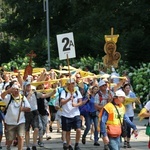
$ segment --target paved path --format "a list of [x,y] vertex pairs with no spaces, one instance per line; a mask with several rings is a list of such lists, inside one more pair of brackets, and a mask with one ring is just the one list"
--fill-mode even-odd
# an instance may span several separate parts
[[[129,149],[129,148],[126,150],[148,150],[148,140],[149,140],[148,136],[145,135],[145,128],[147,127],[143,126],[147,123],[148,120],[144,120],[141,122],[140,123],[137,117],[135,117],[134,122],[137,126],[139,130],[139,134],[137,139],[136,139],[132,136],[131,140],[131,144],[132,148]],[[53,139],[46,141],[48,140],[44,139],[44,148],[42,148],[38,147],[38,150],[63,150],[62,145],[61,137],[61,133],[57,133],[56,128],[56,124],[54,124],[53,131],[50,135],[52,138]],[[81,150],[103,150],[103,146],[102,139],[99,139],[99,142],[101,146],[95,146],[93,145],[93,141],[90,140],[90,136],[88,134],[87,139],[87,141],[85,145],[84,146],[81,142],[80,145]],[[72,135],[71,133],[72,141],[72,145],[74,145],[75,133],[72,129]],[[5,147],[4,140],[3,138],[2,147],[3,145],[3,150],[7,149]],[[17,150],[17,148],[16,147],[12,147],[12,150]],[[124,150],[124,148],[121,148],[121,150]],[[27,149],[25,148],[25,146],[23,150]],[[83,131],[82,132],[83,134]]]

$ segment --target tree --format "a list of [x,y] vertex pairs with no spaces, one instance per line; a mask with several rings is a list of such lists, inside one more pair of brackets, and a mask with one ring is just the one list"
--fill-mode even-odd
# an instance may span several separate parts
[[[58,0],[52,0],[49,2],[50,14],[50,42],[51,58],[55,58],[58,57],[58,52],[57,48],[56,35],[73,31],[74,35],[77,58],[84,56],[91,56],[95,57],[99,56],[100,61],[105,54],[103,49],[105,41],[104,40],[104,35],[110,34],[110,28],[114,26],[114,34],[119,34],[120,36],[117,45],[117,50],[122,54],[122,59],[128,61],[130,65],[136,65],[139,61],[145,62],[149,61],[148,55],[148,51],[150,47],[148,40],[150,36],[147,34],[149,30],[150,25],[149,20],[150,14],[149,7],[150,1],[146,0],[118,0],[111,2],[107,0],[104,1],[100,0],[69,0],[71,1],[65,0],[62,1]],[[5,17],[6,21],[2,23],[2,31],[6,33],[9,37],[9,43],[12,54],[20,53],[20,55],[24,55],[33,49],[37,54],[36,62],[40,66],[45,64],[47,58],[46,21],[46,16],[43,10],[43,0],[26,0],[22,1],[14,0],[5,0],[3,2],[5,7],[9,8],[9,13]],[[140,57],[137,56],[136,53],[140,53]],[[137,45],[139,42],[140,46]]]

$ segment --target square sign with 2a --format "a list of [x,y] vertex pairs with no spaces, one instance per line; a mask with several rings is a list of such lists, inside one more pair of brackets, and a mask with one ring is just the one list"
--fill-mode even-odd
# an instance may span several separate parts
[[67,59],[67,54],[68,56],[68,58],[74,58],[76,57],[75,48],[73,33],[71,32],[69,33],[61,34],[57,35],[57,42],[59,55],[59,59],[62,60]]

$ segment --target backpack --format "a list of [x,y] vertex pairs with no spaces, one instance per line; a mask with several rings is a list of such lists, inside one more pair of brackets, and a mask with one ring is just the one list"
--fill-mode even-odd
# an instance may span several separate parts
[[80,92],[81,92],[82,96],[86,96],[88,89],[88,85],[85,83],[83,83],[84,87],[82,89],[78,84],[77,87],[78,87]]
[[102,97],[102,93],[101,95],[100,91],[98,91],[99,99],[100,104],[101,103],[103,99]]
[[[65,91],[65,96],[66,98],[68,93],[65,89],[64,87],[63,90],[62,89],[60,92],[58,88],[59,98],[59,106],[62,107],[61,102],[61,95],[62,91]],[[77,97],[78,95],[78,93],[76,89],[75,93]]]
[[4,80],[2,88],[4,91],[4,87],[6,82]]
[[[83,116],[85,116],[89,113],[91,108],[89,104],[89,101],[87,101],[84,105],[80,106],[79,107],[80,114]],[[85,97],[81,99],[84,101],[87,100],[87,97]]]
[[13,96],[11,95],[9,102],[6,107],[3,113],[4,113],[5,116],[7,112],[7,110],[10,104],[13,99]]

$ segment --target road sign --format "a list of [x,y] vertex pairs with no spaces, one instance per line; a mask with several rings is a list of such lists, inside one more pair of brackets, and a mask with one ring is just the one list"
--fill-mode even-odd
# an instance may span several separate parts
[[69,33],[68,33],[57,35],[57,42],[59,55],[59,59],[62,60],[67,59],[67,54],[68,56],[68,58],[74,58],[76,57],[75,48],[73,33],[71,32]]

